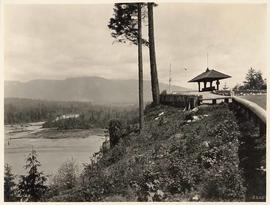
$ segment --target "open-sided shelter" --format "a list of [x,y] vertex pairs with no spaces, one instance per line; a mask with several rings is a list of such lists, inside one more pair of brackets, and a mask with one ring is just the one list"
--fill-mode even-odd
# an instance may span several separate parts
[[[230,78],[231,76],[224,74],[213,69],[211,71],[208,67],[206,70],[206,71],[197,76],[189,81],[187,82],[197,82],[198,84],[198,88],[199,92],[206,91],[220,90],[219,89],[220,82],[219,81],[223,79]],[[201,90],[200,86],[200,83],[203,82],[204,86]],[[213,82],[216,81],[216,86],[217,87],[213,86]],[[210,84],[210,86],[208,88],[207,85],[208,81]]]

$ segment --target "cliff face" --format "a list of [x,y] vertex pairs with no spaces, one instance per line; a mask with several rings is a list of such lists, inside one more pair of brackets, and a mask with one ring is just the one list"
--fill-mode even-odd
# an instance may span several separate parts
[[155,108],[147,108],[145,112],[145,129],[143,133],[139,135],[137,123],[122,124],[121,128],[121,132],[118,133],[121,139],[115,146],[109,148],[108,143],[103,146],[101,150],[87,166],[82,174],[80,186],[64,195],[60,195],[52,197],[53,201],[63,200],[90,201],[207,201],[244,201],[245,190],[239,168],[238,149],[239,145],[238,138],[240,134],[238,125],[232,112],[226,106],[218,105],[219,106],[201,107],[191,112],[186,112],[172,107],[162,106]]

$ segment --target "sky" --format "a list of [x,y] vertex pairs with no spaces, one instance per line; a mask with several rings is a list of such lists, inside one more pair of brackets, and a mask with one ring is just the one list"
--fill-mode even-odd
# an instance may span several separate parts
[[[113,79],[138,79],[137,62],[137,46],[115,42],[107,25],[113,14],[113,4],[67,5],[54,5],[12,4],[4,6],[4,68],[5,80],[27,81],[35,79],[61,79],[84,76],[98,76]],[[226,83],[229,88],[244,81],[247,71],[251,67],[262,72],[266,78],[266,25],[267,9],[265,4],[210,4],[188,3],[160,3],[154,10],[155,38],[158,74],[160,82],[168,83],[170,64],[172,69],[172,84],[190,88],[197,88],[197,84],[186,82],[207,69],[207,52],[208,54],[208,67],[232,76],[232,78],[221,81],[221,87]],[[143,50],[144,62],[144,79],[150,79],[149,54],[146,46]],[[146,24],[143,28],[144,34],[148,34]]]

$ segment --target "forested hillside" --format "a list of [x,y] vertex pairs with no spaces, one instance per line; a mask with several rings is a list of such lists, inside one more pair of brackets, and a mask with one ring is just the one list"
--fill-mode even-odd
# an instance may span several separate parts
[[[37,100],[14,98],[6,98],[4,106],[4,123],[7,124],[25,123],[29,122],[48,121],[47,126],[48,127],[54,126],[50,123],[58,116],[66,114],[79,114],[80,116],[78,120],[80,120],[84,123],[88,123],[82,128],[99,127],[106,127],[110,119],[119,118],[136,118],[136,113],[137,109],[135,106],[123,107],[104,106],[98,105],[94,105],[88,102],[58,102],[41,100]],[[82,125],[80,121],[79,124]]]

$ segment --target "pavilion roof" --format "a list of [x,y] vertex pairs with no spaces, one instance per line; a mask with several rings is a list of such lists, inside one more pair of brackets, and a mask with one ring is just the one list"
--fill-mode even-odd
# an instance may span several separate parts
[[207,68],[206,71],[200,74],[194,78],[187,82],[199,82],[203,81],[218,80],[229,78],[231,77],[231,76],[224,74],[213,69],[211,69],[211,70]]

